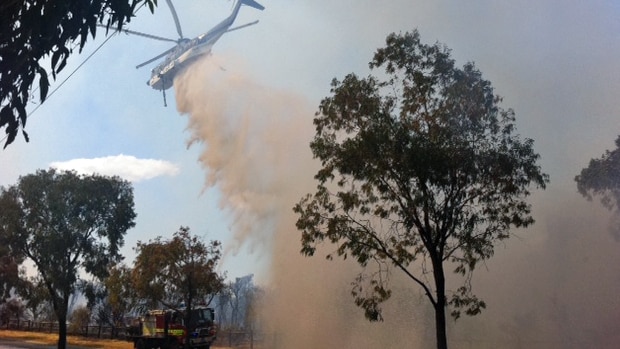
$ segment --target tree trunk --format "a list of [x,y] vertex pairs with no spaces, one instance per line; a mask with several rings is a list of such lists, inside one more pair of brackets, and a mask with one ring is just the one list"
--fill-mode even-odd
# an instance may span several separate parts
[[436,289],[436,301],[434,305],[435,315],[436,339],[437,349],[447,349],[448,347],[447,343],[446,322],[446,312],[445,277],[443,267],[443,262],[441,257],[434,258],[431,256],[433,264],[433,271]]
[[67,321],[68,311],[70,292],[69,290],[65,290],[62,297],[61,302],[58,306],[56,310],[57,317],[59,326],[58,349],[66,349],[67,345],[66,346],[67,332]]
[[66,349],[67,326],[66,321],[66,310],[64,315],[60,314],[59,313],[58,320],[59,329],[58,338],[58,344],[57,348],[60,349]]
[[435,306],[435,317],[436,335],[437,349],[448,349],[447,343],[446,322],[445,305],[445,301],[443,302],[438,302]]
[[193,294],[191,291],[191,283],[190,286],[190,290],[187,298],[186,299],[186,312],[184,317],[185,327],[185,337],[184,346],[182,346],[186,349],[190,349],[190,341],[192,329],[192,326],[190,326],[191,320],[191,313],[193,306]]

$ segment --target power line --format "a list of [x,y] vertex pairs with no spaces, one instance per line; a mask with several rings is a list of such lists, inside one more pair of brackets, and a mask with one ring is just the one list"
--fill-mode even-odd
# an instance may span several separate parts
[[[66,83],[68,79],[72,77],[84,64],[111,39],[117,32],[115,32],[110,35],[92,52],[88,56],[55,88],[47,95],[46,99],[36,106],[27,116],[30,117],[37,111],[39,107],[45,103],[56,91]],[[0,143],[4,142],[8,136],[7,133],[0,141]]]
[[116,32],[106,38],[88,57],[79,65],[49,94],[45,100],[45,101],[40,104],[30,112],[30,116],[31,115],[46,101],[70,78],[103,46],[109,40],[116,34]]

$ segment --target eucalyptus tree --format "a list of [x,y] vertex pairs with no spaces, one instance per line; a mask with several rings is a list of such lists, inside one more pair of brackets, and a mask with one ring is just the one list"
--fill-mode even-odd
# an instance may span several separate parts
[[13,291],[18,288],[20,281],[20,272],[19,267],[23,260],[23,256],[12,249],[8,240],[0,232],[0,305],[10,298]]
[[[471,291],[471,276],[476,266],[492,256],[496,242],[509,238],[511,227],[526,227],[533,223],[530,206],[525,200],[532,185],[545,188],[549,176],[541,172],[531,139],[522,139],[515,132],[515,112],[500,107],[501,98],[495,95],[491,84],[471,62],[457,68],[447,47],[438,43],[431,45],[422,43],[417,31],[387,36],[386,47],[377,50],[370,64],[371,74],[363,79],[351,73],[341,81],[333,79],[330,95],[322,100],[314,120],[316,134],[310,145],[313,155],[321,161],[322,167],[315,176],[318,183],[316,192],[303,197],[293,210],[298,214],[297,226],[302,234],[302,255],[314,256],[319,244],[330,241],[336,249],[326,257],[354,258],[364,269],[354,281],[353,295],[356,304],[364,309],[366,317],[372,321],[382,320],[381,304],[393,295],[389,284],[391,270],[398,270],[421,289],[434,308],[437,348],[447,348],[446,311],[450,307],[452,316],[479,314],[486,304]],[[463,277],[463,283],[454,290],[446,289],[446,267]]]
[[49,298],[49,293],[41,278],[39,277],[31,277],[29,278],[24,278],[20,280],[20,285],[17,289],[19,295],[25,302],[25,308],[27,312],[29,312],[30,317],[34,322],[38,322],[46,311],[50,304]]
[[87,305],[93,316],[93,320],[100,326],[111,326],[113,338],[117,335],[117,331],[125,326],[125,318],[140,307],[141,302],[132,283],[132,269],[124,264],[117,264],[110,268],[108,277],[103,280],[93,282],[91,281],[83,283],[81,290],[87,301]]
[[134,220],[136,215],[134,211],[133,189],[130,183],[117,177],[110,177],[98,175],[79,175],[74,172],[61,172],[52,169],[36,171],[36,173],[20,177],[17,184],[6,188],[0,188],[0,235],[10,236],[14,248],[21,253],[34,264],[40,280],[45,287],[59,323],[59,334],[58,349],[66,348],[66,323],[70,297],[75,292],[81,276],[90,276],[100,279],[107,277],[110,266],[122,260],[119,249],[123,245],[125,232],[135,225]]
[[599,158],[590,160],[588,167],[582,169],[581,173],[574,178],[577,183],[578,192],[591,201],[595,196],[600,198],[601,203],[608,209],[613,212],[613,217],[608,228],[616,239],[620,239],[620,136],[615,140],[616,149],[612,150],[608,150]]

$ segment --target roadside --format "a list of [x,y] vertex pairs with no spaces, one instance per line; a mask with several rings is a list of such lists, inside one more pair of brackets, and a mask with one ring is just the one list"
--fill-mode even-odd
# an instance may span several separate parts
[[[57,337],[57,333],[43,333],[23,331],[5,330],[0,330],[0,349],[11,349],[15,348],[24,349],[56,349]],[[133,349],[133,343],[128,341],[84,338],[77,336],[67,336],[67,349]],[[214,349],[230,349],[229,347],[211,347]]]
[[[57,334],[30,332],[24,331],[0,330],[0,343],[8,343],[0,345],[9,346],[12,341],[14,344],[19,343],[20,348],[34,348],[39,349],[56,348],[57,340]],[[91,339],[74,336],[67,336],[68,349],[91,349],[95,348],[118,349],[133,349],[132,343],[124,341],[114,340]]]
[[[38,344],[30,343],[19,340],[10,340],[0,339],[0,349],[56,349],[56,345]],[[92,349],[87,347],[81,347],[68,345],[67,349]]]

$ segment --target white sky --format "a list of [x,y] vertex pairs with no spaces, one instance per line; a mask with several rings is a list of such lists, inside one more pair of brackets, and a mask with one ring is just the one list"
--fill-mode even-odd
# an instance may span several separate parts
[[[287,91],[303,98],[316,110],[320,99],[328,94],[331,78],[343,78],[350,71],[366,76],[368,62],[389,33],[418,28],[425,43],[442,42],[452,49],[459,65],[472,60],[504,99],[504,107],[515,108],[519,134],[535,140],[535,147],[542,156],[542,169],[551,175],[551,184],[545,195],[569,193],[571,200],[579,201],[572,179],[593,158],[612,148],[619,132],[620,98],[620,6],[613,0],[579,1],[514,1],[404,0],[385,2],[358,0],[334,1],[262,0],[264,12],[243,6],[236,23],[243,24],[258,19],[260,24],[225,35],[214,47],[213,54],[230,63],[224,66],[225,72],[250,71],[254,81],[270,88]],[[106,169],[129,160],[117,174],[127,173],[135,166],[154,178],[136,177],[135,190],[137,225],[127,235],[123,253],[132,261],[134,244],[159,236],[169,236],[182,225],[190,227],[194,233],[231,244],[232,217],[218,208],[220,195],[217,187],[205,189],[206,172],[198,161],[201,145],[188,146],[187,116],[177,114],[173,90],[167,91],[168,108],[163,107],[162,95],[146,86],[151,66],[136,70],[136,65],[169,48],[168,44],[137,37],[122,35],[112,39],[28,119],[29,144],[20,137],[1,154],[0,185],[13,185],[18,177],[55,164],[94,164],[98,159],[107,161]],[[232,2],[220,0],[184,0],[174,2],[186,36],[192,37],[206,31],[231,13]],[[166,5],[162,0],[154,17],[144,8],[128,28],[163,36],[175,37],[175,29]],[[265,261],[258,250],[248,247],[226,257],[223,267],[232,278],[250,273],[262,274]],[[97,39],[88,43],[82,56],[75,55],[59,79],[64,79],[103,39],[102,31]],[[554,202],[552,197],[543,197],[539,201]],[[545,240],[539,236],[531,236],[532,241]]]

